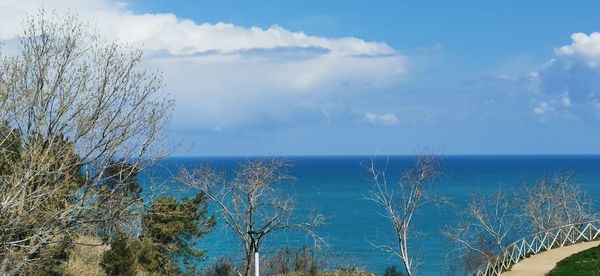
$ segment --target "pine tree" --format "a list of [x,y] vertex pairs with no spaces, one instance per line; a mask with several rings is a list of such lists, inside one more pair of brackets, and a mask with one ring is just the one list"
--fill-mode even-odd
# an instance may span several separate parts
[[[207,200],[203,194],[197,194],[194,198],[178,200],[170,196],[165,196],[155,199],[152,203],[146,215],[142,218],[144,229],[140,244],[144,254],[140,254],[139,262],[149,272],[155,271],[165,273],[179,272],[179,266],[193,271],[196,267],[196,263],[202,260],[206,250],[196,249],[196,244],[199,238],[210,231],[215,225],[215,217],[207,215]],[[181,266],[177,265],[177,260],[181,260]],[[154,255],[159,258],[147,258]]]
[[118,275],[129,276],[135,275],[136,269],[136,259],[128,238],[124,233],[118,232],[110,243],[111,249],[105,252],[103,256],[101,265],[107,274],[108,275]]

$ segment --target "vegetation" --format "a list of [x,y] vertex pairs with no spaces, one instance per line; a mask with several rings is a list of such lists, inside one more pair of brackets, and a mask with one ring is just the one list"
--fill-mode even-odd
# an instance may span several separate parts
[[244,265],[239,272],[243,275],[251,275],[253,268],[254,252],[258,250],[264,237],[276,232],[284,230],[297,230],[304,231],[314,238],[316,242],[321,240],[313,230],[323,222],[323,216],[319,214],[312,214],[306,221],[300,221],[294,218],[294,207],[292,198],[282,193],[277,185],[281,184],[292,179],[286,170],[290,165],[288,161],[271,159],[256,159],[241,165],[231,181],[226,181],[224,174],[206,166],[191,171],[184,169],[180,172],[179,180],[184,183],[199,190],[214,203],[218,210],[217,214],[222,218],[224,223],[236,234],[244,248],[243,256]]
[[[260,267],[261,275],[311,276],[314,275],[345,275],[350,276],[367,275],[372,276],[374,273],[366,272],[358,266],[356,261],[327,250],[320,248],[312,248],[305,245],[299,248],[291,248],[287,247],[268,254],[264,254],[261,258]],[[207,265],[200,271],[199,275],[239,275],[241,270],[245,264],[243,259],[238,262],[234,262],[229,258],[221,257]]]
[[196,243],[198,238],[210,231],[215,224],[215,218],[207,215],[207,201],[205,195],[201,193],[192,198],[179,201],[173,197],[163,196],[154,200],[149,209],[142,219],[144,227],[143,233],[136,245],[139,251],[139,263],[148,271],[153,272],[172,273],[181,271],[176,260],[182,260],[181,264],[186,269],[195,270],[198,262],[203,260],[204,250],[196,249]]
[[378,169],[373,160],[368,168],[371,179],[374,185],[369,198],[384,210],[384,214],[390,221],[394,230],[396,245],[380,244],[373,244],[374,246],[399,258],[403,266],[403,272],[407,275],[413,275],[415,270],[414,256],[409,250],[409,240],[413,231],[411,227],[412,220],[419,207],[427,203],[432,201],[433,197],[427,193],[428,185],[437,174],[436,157],[432,155],[424,155],[417,156],[415,165],[408,168],[404,171],[396,185],[388,184],[388,182],[385,170]]
[[42,252],[43,255],[39,257],[39,258],[35,265],[28,267],[29,273],[33,275],[63,275],[67,272],[62,264],[68,260],[73,244],[69,237],[65,237],[65,238]]
[[395,266],[388,266],[384,271],[383,276],[401,276],[404,274]]
[[[176,200],[172,197],[163,196],[154,200],[143,219],[144,223],[143,234],[138,237],[132,237],[123,232],[117,232],[112,238],[109,246],[103,245],[99,237],[82,236],[75,241],[66,238],[43,251],[43,255],[36,259],[34,265],[28,267],[28,274],[39,275],[135,275],[140,273],[153,275],[176,274],[198,271],[196,265],[202,261],[205,251],[196,249],[195,242],[215,225],[214,218],[206,216],[206,206],[207,202],[201,194],[190,199]],[[216,270],[226,273],[218,275],[230,275],[233,271],[222,267]]]
[[134,253],[126,235],[122,233],[118,233],[113,239],[110,245],[110,249],[104,253],[101,264],[105,272],[109,275],[117,275],[130,276],[135,274],[136,268],[136,262]]
[[[114,43],[104,42],[72,16],[63,17],[43,12],[27,21],[21,41],[21,52],[0,57],[0,160],[2,174],[0,178],[0,220],[2,227],[0,239],[0,271],[15,273],[30,263],[49,243],[74,230],[92,232],[104,228],[107,224],[124,226],[130,222],[129,215],[136,212],[134,206],[138,199],[119,197],[120,204],[113,204],[105,195],[114,194],[128,183],[114,181],[116,157],[129,161],[129,166],[118,173],[123,180],[128,175],[144,168],[161,155],[157,148],[170,108],[170,101],[159,96],[161,81],[159,75],[139,70],[141,52]],[[102,233],[108,241],[113,230]]]
[[[243,265],[231,265],[224,262],[214,267],[217,275],[237,273],[249,276],[254,255],[264,238],[272,233],[285,230],[303,231],[319,241],[314,229],[323,222],[323,216],[315,212],[306,219],[300,219],[294,213],[293,198],[281,192],[278,186],[292,179],[285,170],[291,165],[283,160],[254,160],[241,166],[231,181],[226,181],[222,174],[207,168],[182,172],[179,180],[198,189],[198,194],[188,200],[143,191],[136,180],[139,173],[165,155],[163,141],[173,104],[171,99],[161,93],[162,83],[160,72],[153,72],[140,68],[142,52],[113,41],[105,41],[74,15],[61,15],[43,10],[25,22],[19,50],[0,54],[0,275],[89,275],[178,274],[199,272],[198,264],[204,260],[205,250],[198,249],[197,241],[215,226],[215,219],[207,213],[207,202],[212,201],[225,224],[236,232],[243,247]],[[299,251],[287,251],[264,260],[278,273],[299,272],[312,274],[325,267],[305,248]],[[293,265],[281,263],[289,252],[295,253]],[[255,232],[251,239],[248,235],[249,231]]]
[[65,275],[78,275],[101,276],[106,274],[101,265],[101,262],[106,251],[110,249],[110,245],[104,245],[99,237],[83,236],[79,236],[74,242],[73,246],[69,253],[69,257],[65,264],[63,263]]
[[472,270],[491,256],[500,252],[512,242],[522,237],[556,227],[573,223],[586,222],[598,217],[598,213],[594,208],[590,196],[578,185],[572,179],[572,173],[558,173],[551,177],[542,177],[533,184],[524,183],[513,192],[499,191],[486,195],[474,195],[471,201],[460,215],[459,223],[447,227],[443,234],[456,244],[458,249],[457,254],[462,260],[465,270]]
[[550,271],[547,275],[552,276],[564,276],[568,275],[571,276],[596,275],[600,275],[600,246],[599,246],[577,253],[566,258],[557,263],[556,267]]
[[136,180],[138,173],[163,155],[160,144],[172,105],[170,99],[160,96],[161,75],[140,69],[141,52],[116,43],[103,41],[75,17],[50,14],[43,10],[26,22],[19,53],[0,56],[0,275],[63,275],[67,274],[86,275],[102,274],[102,270],[110,275],[133,275],[140,271],[175,274],[195,267],[205,252],[195,247],[197,240],[215,225],[214,218],[207,215],[207,198],[201,193],[190,199],[177,200],[173,197],[160,196],[151,200],[142,196],[142,189]]
[[[104,41],[73,15],[61,16],[43,11],[26,22],[18,53],[0,55],[0,275],[168,275],[191,274],[218,275],[249,275],[253,273],[253,261],[266,236],[286,230],[301,231],[314,239],[316,249],[322,240],[314,230],[324,222],[324,216],[313,211],[304,219],[296,215],[293,197],[283,193],[279,186],[293,179],[286,171],[292,165],[285,160],[256,159],[243,163],[228,180],[226,174],[207,167],[179,171],[178,180],[196,189],[197,195],[183,199],[143,191],[137,180],[138,174],[164,155],[163,137],[173,102],[161,93],[162,81],[159,72],[149,72],[140,67],[142,53],[115,42]],[[571,180],[571,174],[558,174],[552,178],[542,178],[533,185],[524,185],[515,194],[502,191],[483,196],[475,196],[461,215],[461,222],[448,227],[444,234],[457,244],[467,270],[500,251],[516,237],[570,223],[590,220],[597,217],[589,196]],[[431,155],[418,155],[414,165],[406,169],[394,184],[388,182],[385,172],[372,163],[369,172],[374,185],[369,197],[390,221],[394,231],[394,243],[373,245],[399,258],[400,267],[388,267],[383,274],[387,276],[415,275],[414,251],[410,246],[414,218],[421,206],[437,199],[428,192],[428,186],[437,174],[436,157]],[[268,275],[371,275],[352,265],[335,264],[327,257],[306,246],[299,249],[285,248],[261,259],[262,271]],[[207,213],[210,201],[225,225],[236,234],[244,250],[232,259],[224,258],[203,267],[198,266],[205,258],[206,251],[199,248],[198,241],[215,226],[216,219]],[[549,275],[600,274],[600,248],[593,248],[563,260]]]
[[274,253],[266,260],[265,265],[266,269],[265,270],[268,274],[283,275],[291,273],[303,273],[307,275],[316,275],[317,272],[325,270],[326,263],[324,265],[325,257],[317,256],[315,252],[304,245],[303,247],[295,250],[288,248],[284,248]]
[[317,274],[312,274],[304,272],[292,272],[284,274],[276,274],[279,276],[312,276],[316,275],[323,276],[373,276],[374,274],[369,272],[357,271],[324,271],[326,272],[321,272]]

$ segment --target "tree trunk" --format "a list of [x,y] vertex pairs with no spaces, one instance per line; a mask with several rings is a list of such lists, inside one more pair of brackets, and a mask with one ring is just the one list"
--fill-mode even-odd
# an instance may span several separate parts
[[246,262],[244,272],[244,276],[249,276],[250,274],[252,263],[253,258],[252,257],[252,249],[249,254],[248,252],[246,255]]

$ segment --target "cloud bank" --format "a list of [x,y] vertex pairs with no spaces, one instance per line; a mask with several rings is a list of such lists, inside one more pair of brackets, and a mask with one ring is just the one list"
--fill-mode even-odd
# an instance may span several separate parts
[[600,120],[600,33],[595,32],[590,34],[574,33],[571,37],[572,43],[555,49],[555,57],[542,66],[538,71],[531,74],[536,85],[534,91],[536,95],[532,102],[534,106],[532,112],[546,120],[550,116],[560,116],[585,121],[596,122]]
[[346,114],[360,105],[372,90],[390,85],[407,71],[406,57],[383,42],[371,42],[352,37],[333,38],[313,36],[300,32],[291,31],[277,25],[266,28],[239,26],[222,22],[214,23],[203,23],[181,18],[169,13],[151,13],[141,14],[131,11],[126,4],[107,0],[78,1],[74,0],[9,0],[0,2],[0,40],[12,40],[20,33],[21,25],[27,14],[35,14],[42,5],[47,9],[54,9],[59,12],[74,11],[84,20],[89,20],[104,36],[144,49],[146,54],[145,61],[147,66],[160,69],[164,72],[168,92],[174,96],[177,104],[174,120],[174,129],[203,129],[222,130],[251,127],[274,128],[298,124],[322,121],[338,114]]

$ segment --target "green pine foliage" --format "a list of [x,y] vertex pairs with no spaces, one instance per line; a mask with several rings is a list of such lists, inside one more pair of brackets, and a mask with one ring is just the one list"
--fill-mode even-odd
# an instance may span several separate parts
[[104,183],[102,188],[113,193],[117,192],[120,196],[132,198],[139,198],[142,190],[141,186],[137,182],[136,178],[139,172],[139,169],[133,165],[123,160],[113,162],[113,163],[105,169],[105,172],[108,177]]
[[134,251],[126,234],[118,232],[110,243],[111,249],[105,252],[102,259],[101,266],[108,275],[117,275],[130,276],[135,275],[136,269],[136,258]]
[[383,274],[385,276],[402,276],[404,275],[401,271],[400,272],[396,266],[388,266],[385,270]]
[[137,268],[153,275],[173,275],[180,274],[185,271],[197,271],[196,264],[203,259],[205,250],[195,249],[198,239],[212,229],[215,224],[214,217],[207,215],[207,200],[201,193],[190,199],[178,200],[170,196],[163,196],[153,200],[146,214],[142,217],[143,225],[142,235],[138,238],[128,239],[126,235],[119,233],[112,238],[111,249],[104,254],[102,265],[108,275],[134,275]]
[[96,199],[98,202],[98,206],[90,216],[95,217],[99,222],[97,228],[97,233],[105,242],[110,240],[114,233],[128,231],[130,227],[140,220],[137,210],[142,209],[142,200],[141,195],[142,189],[136,179],[139,172],[139,168],[123,160],[112,162],[105,170],[105,180],[98,184],[98,196]]
[[[140,238],[129,239],[124,232],[132,233],[139,230],[119,228],[120,222],[107,219],[114,210],[126,210],[128,206],[116,206],[133,202],[141,203],[141,187],[136,180],[139,169],[123,160],[115,162],[107,168],[105,180],[97,187],[100,191],[98,200],[103,202],[107,209],[101,208],[88,215],[106,223],[100,224],[97,234],[111,243],[111,249],[105,252],[101,261],[101,266],[108,275],[134,275],[138,268],[152,274],[180,274],[182,270],[195,271],[197,263],[203,260],[204,250],[196,249],[197,240],[215,226],[215,219],[207,214],[207,200],[203,194],[199,194],[189,199],[178,200],[174,197],[164,196],[154,199],[147,208],[146,214],[137,218],[142,221],[143,227]],[[0,176],[12,175],[19,167],[14,166],[20,162],[28,162],[27,158],[37,152],[43,152],[50,156],[54,154],[61,157],[44,161],[50,162],[49,173],[40,175],[32,180],[28,188],[31,193],[37,192],[51,178],[61,192],[47,199],[43,208],[31,216],[31,224],[43,222],[46,215],[54,210],[59,210],[74,200],[84,181],[79,167],[73,166],[68,170],[60,169],[69,164],[78,164],[79,160],[75,153],[73,144],[62,137],[47,138],[35,133],[25,140],[6,124],[0,124],[0,151],[3,155],[0,161]],[[55,245],[41,249],[36,260],[26,271],[31,275],[65,275],[65,264],[69,257],[69,250],[75,245],[71,239],[66,238]],[[58,154],[68,148],[71,154]],[[31,235],[31,233],[22,232],[21,236]],[[0,188],[10,188],[5,185]]]
[[133,248],[137,255],[137,261],[141,268],[147,272],[158,275],[167,274],[177,274],[179,271],[176,264],[164,250],[162,246],[147,239],[138,239],[133,242]]
[[198,238],[205,234],[213,228],[215,224],[215,220],[213,216],[207,216],[207,202],[206,197],[202,194],[197,194],[195,197],[179,201],[170,196],[163,196],[153,200],[148,212],[142,219],[144,227],[143,233],[140,244],[144,249],[145,255],[152,255],[161,256],[156,265],[156,258],[140,257],[140,263],[150,272],[154,271],[158,268],[163,272],[177,270],[176,260],[181,260],[181,264],[185,269],[192,270],[196,269],[196,263],[204,259],[203,256],[206,250],[195,249]]
[[224,257],[220,257],[220,258],[211,264],[210,264],[202,269],[202,272],[198,273],[199,275],[212,276],[228,276],[235,275],[234,272],[235,269],[233,264],[230,259]]
[[11,128],[5,123],[0,125],[0,153],[2,153],[2,158],[0,158],[0,176],[8,175],[12,172],[14,164],[18,161],[20,157],[20,153],[22,145],[22,140],[17,131]]
[[67,274],[64,267],[64,263],[68,260],[71,250],[73,247],[73,241],[66,235],[61,241],[54,245],[46,248],[42,251],[36,265],[31,266],[27,274],[31,275],[42,276],[61,276]]

